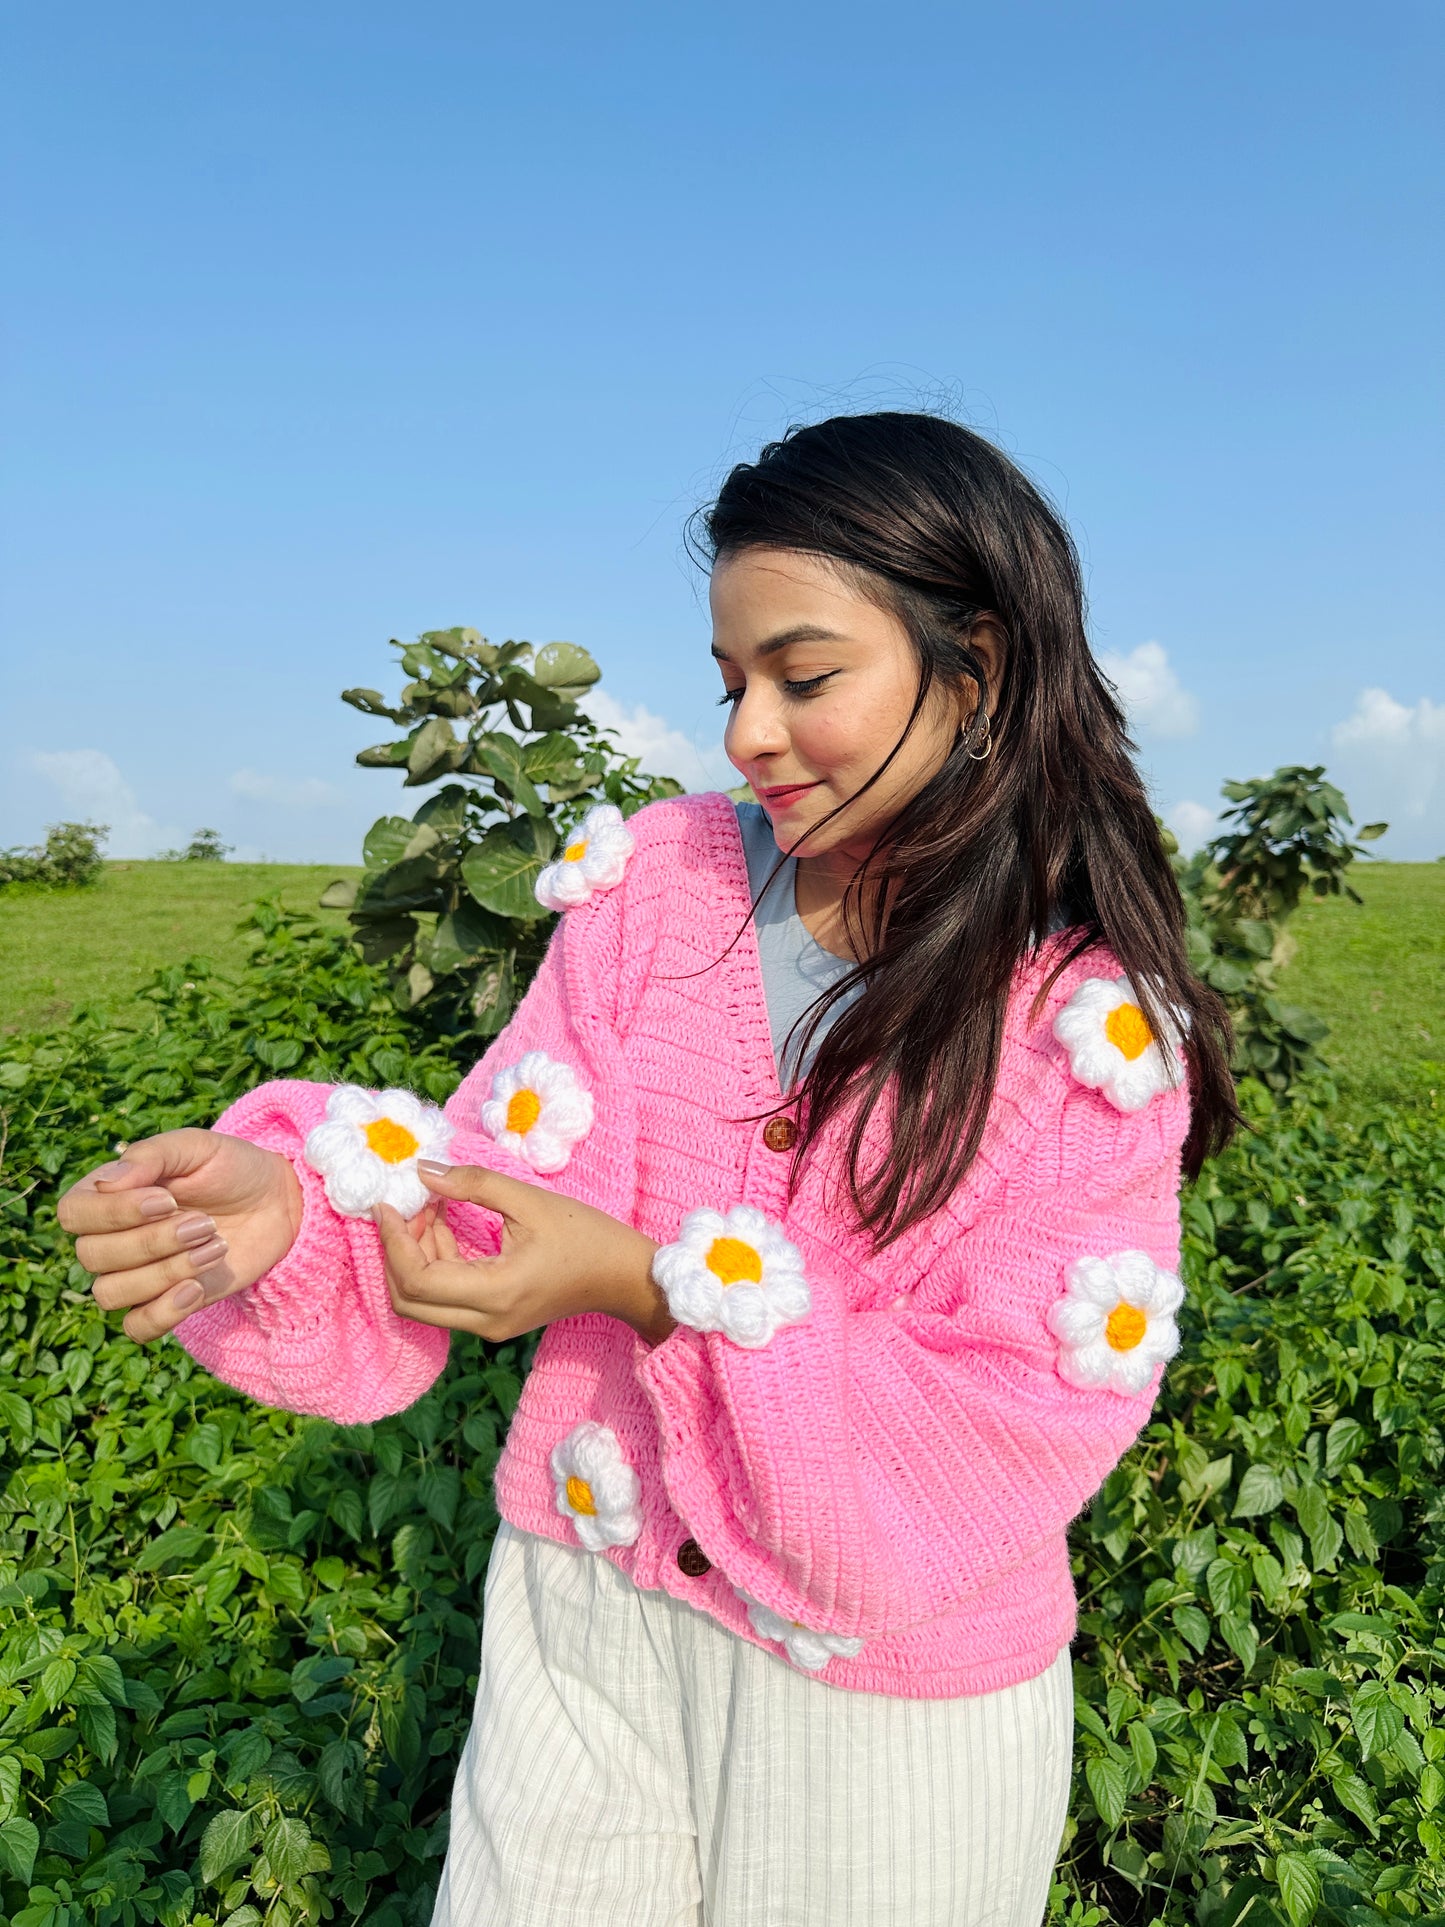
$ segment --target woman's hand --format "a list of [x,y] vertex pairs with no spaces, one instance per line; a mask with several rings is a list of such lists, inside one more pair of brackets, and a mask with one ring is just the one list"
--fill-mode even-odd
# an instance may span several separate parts
[[379,1206],[376,1214],[386,1257],[388,1286],[397,1313],[423,1323],[471,1332],[495,1343],[514,1338],[563,1317],[600,1312],[619,1318],[651,1343],[661,1342],[674,1327],[663,1295],[650,1276],[655,1243],[613,1217],[570,1198],[478,1167],[418,1164],[419,1175],[438,1199],[478,1204],[503,1218],[501,1250],[493,1257],[463,1262],[444,1219],[405,1221],[392,1207]]
[[129,1146],[120,1161],[94,1169],[62,1195],[56,1211],[62,1228],[76,1237],[76,1260],[94,1276],[93,1295],[103,1310],[125,1309],[124,1331],[142,1343],[168,1332],[193,1310],[253,1284],[287,1253],[301,1225],[301,1188],[288,1159],[237,1137],[200,1128],[164,1133]]

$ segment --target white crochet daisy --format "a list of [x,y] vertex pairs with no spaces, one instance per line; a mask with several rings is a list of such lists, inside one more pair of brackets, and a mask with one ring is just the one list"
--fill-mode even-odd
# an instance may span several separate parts
[[1054,1019],[1053,1034],[1068,1050],[1073,1075],[1087,1087],[1098,1089],[1121,1112],[1138,1112],[1157,1095],[1180,1084],[1179,1033],[1171,1024],[1163,1037],[1157,1037],[1145,1017],[1127,977],[1114,979],[1090,978],[1084,981]]
[[617,1436],[611,1429],[591,1420],[581,1422],[553,1448],[549,1461],[556,1484],[556,1510],[571,1520],[584,1547],[596,1553],[611,1545],[630,1545],[639,1538],[643,1526],[638,1475],[625,1459]]
[[1057,1370],[1067,1382],[1085,1390],[1106,1389],[1123,1394],[1138,1394],[1148,1386],[1156,1366],[1172,1357],[1181,1343],[1174,1315],[1185,1297],[1182,1283],[1141,1251],[1127,1249],[1105,1257],[1089,1256],[1074,1261],[1066,1270],[1067,1292],[1048,1310],[1047,1326],[1060,1342]]
[[400,1089],[375,1093],[349,1084],[333,1090],[326,1105],[326,1121],[313,1128],[305,1138],[304,1153],[311,1166],[324,1176],[326,1194],[335,1211],[346,1217],[366,1217],[378,1203],[388,1203],[407,1218],[415,1216],[431,1198],[414,1169],[418,1158],[443,1159],[455,1130],[439,1109]]
[[673,1319],[701,1331],[721,1331],[741,1347],[758,1348],[768,1343],[778,1327],[803,1320],[812,1307],[799,1251],[759,1209],[741,1204],[724,1214],[703,1207],[684,1217],[677,1241],[659,1248],[653,1259],[652,1275],[664,1292]]
[[587,902],[595,893],[611,888],[620,882],[635,842],[617,806],[599,803],[587,812],[559,859],[543,868],[534,885],[536,898],[548,909],[559,911]]
[[526,1053],[516,1064],[502,1069],[494,1076],[491,1097],[480,1106],[481,1126],[497,1144],[523,1160],[538,1172],[555,1172],[567,1165],[574,1145],[589,1132],[594,1119],[594,1100],[570,1067],[538,1050]]
[[787,1621],[740,1588],[734,1587],[736,1595],[747,1603],[749,1622],[759,1637],[783,1644],[790,1662],[808,1673],[820,1672],[834,1656],[855,1657],[862,1649],[865,1641],[808,1629],[796,1621]]

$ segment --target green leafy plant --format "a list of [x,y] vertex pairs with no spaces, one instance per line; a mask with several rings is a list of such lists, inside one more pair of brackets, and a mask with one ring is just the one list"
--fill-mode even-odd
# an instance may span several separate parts
[[1445,1519],[1438,1495],[1445,1448],[1445,1137],[1440,1120],[1375,1108],[1356,1127],[1335,1123],[1329,1085],[1306,1086],[1281,1107],[1255,1082],[1242,1091],[1256,1130],[1207,1171],[1185,1200],[1183,1353],[1170,1368],[1155,1419],[1074,1533],[1080,1616],[1077,1782],[1055,1900],[1056,1920],[1095,1904],[1103,1921],[1341,1927],[1436,1916],[1445,1905]]
[[414,644],[394,642],[409,680],[395,705],[372,689],[346,689],[343,701],[406,729],[403,737],[360,751],[361,765],[405,771],[404,787],[442,786],[411,817],[388,815],[375,822],[364,843],[364,878],[331,886],[322,904],[348,909],[364,956],[387,966],[394,997],[402,1008],[428,1003],[456,1031],[486,1037],[501,1029],[544,950],[551,920],[532,892],[536,877],[588,806],[606,800],[628,814],[652,799],[681,792],[676,781],[641,773],[639,759],[620,756],[609,734],[578,706],[601,672],[587,651],[567,642],[491,644],[474,629],[425,632]]
[[1361,901],[1346,879],[1349,867],[1388,826],[1382,822],[1364,826],[1354,842],[1347,831],[1351,818],[1344,796],[1326,780],[1323,767],[1288,766],[1266,778],[1224,783],[1222,793],[1235,806],[1224,814],[1228,828],[1189,859],[1175,854],[1175,867],[1187,907],[1190,962],[1229,1004],[1236,1033],[1235,1069],[1283,1092],[1299,1077],[1324,1068],[1318,1049],[1329,1027],[1315,1015],[1279,997],[1276,974],[1294,952],[1286,925],[1303,898],[1342,894]]
[[62,822],[47,827],[43,845],[0,850],[0,887],[15,883],[30,883],[52,887],[77,887],[92,883],[100,872],[102,847],[109,833],[109,826],[86,822]]
[[212,828],[200,828],[195,831],[186,846],[159,852],[157,860],[168,861],[223,861],[231,852],[233,847],[223,842],[218,831]]

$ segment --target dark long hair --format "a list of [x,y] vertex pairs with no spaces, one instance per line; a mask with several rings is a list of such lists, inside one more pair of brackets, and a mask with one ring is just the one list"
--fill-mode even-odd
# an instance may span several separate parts
[[[1155,1033],[1182,1016],[1192,1113],[1183,1164],[1192,1177],[1237,1125],[1226,1009],[1186,961],[1184,908],[1156,820],[1133,762],[1123,713],[1088,649],[1081,568],[1068,530],[1036,487],[991,443],[945,418],[887,411],[797,427],[730,472],[714,504],[696,520],[693,543],[707,565],[749,547],[801,551],[829,558],[905,625],[919,657],[919,687],[905,737],[936,683],[975,682],[980,706],[939,771],[901,811],[851,884],[845,910],[862,939],[859,964],[820,999],[800,1032],[804,1049],[851,987],[862,989],[823,1033],[798,1095],[799,1161],[831,1119],[848,1116],[848,1179],[858,1222],[882,1247],[931,1214],[955,1189],[977,1154],[996,1080],[1006,1009],[1015,974],[1061,912],[1068,922],[1048,983],[1076,956],[1104,944],[1120,962]],[[989,714],[984,667],[970,640],[983,617],[1003,633],[1005,658]],[[891,1117],[887,1153],[865,1169],[864,1129],[880,1103]]]

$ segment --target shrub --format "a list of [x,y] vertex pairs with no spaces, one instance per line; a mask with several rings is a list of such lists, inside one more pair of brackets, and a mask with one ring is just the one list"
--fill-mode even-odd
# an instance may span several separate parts
[[0,850],[0,887],[13,883],[25,882],[56,887],[79,887],[94,881],[101,867],[101,849],[109,833],[109,826],[85,822],[65,822],[47,827],[43,846]]
[[[235,1927],[364,1916],[381,1927],[424,1927],[445,1843],[447,1793],[474,1694],[481,1579],[494,1527],[489,1478],[532,1348],[459,1341],[440,1385],[401,1418],[349,1430],[253,1407],[211,1379],[173,1345],[141,1352],[100,1317],[52,1219],[54,1190],[134,1136],[212,1118],[231,1098],[271,1073],[408,1085],[444,1099],[472,1054],[421,1012],[398,1013],[382,968],[363,963],[342,936],[271,907],[258,913],[254,961],[234,985],[198,962],[158,975],[127,1028],[94,1013],[8,1046],[0,1081],[9,1141],[0,1196],[0,1421],[11,1446],[0,1511],[0,1905],[22,1927],[232,1920]],[[1445,1906],[1445,1558],[1438,1493],[1445,1438],[1441,1327],[1445,1322],[1445,1136],[1438,1120],[1374,1112],[1356,1128],[1331,1124],[1329,1087],[1314,1085],[1280,1106],[1255,1084],[1245,1092],[1257,1127],[1186,1199],[1187,1337],[1151,1426],[1073,1534],[1081,1608],[1078,1783],[1055,1898],[1055,1917],[1124,1927],[1406,1920]]]
[[405,787],[445,783],[411,818],[387,815],[374,824],[364,843],[364,878],[332,885],[321,900],[328,907],[348,908],[364,955],[387,966],[395,997],[402,1008],[425,1004],[453,1030],[484,1039],[502,1028],[541,957],[551,922],[532,892],[536,877],[587,806],[605,800],[629,814],[649,800],[680,792],[675,780],[645,775],[578,706],[601,673],[588,652],[568,642],[490,644],[473,629],[425,632],[414,644],[393,643],[411,680],[394,706],[372,689],[348,689],[342,700],[408,729],[402,738],[364,750],[356,758],[363,767],[406,768]]

